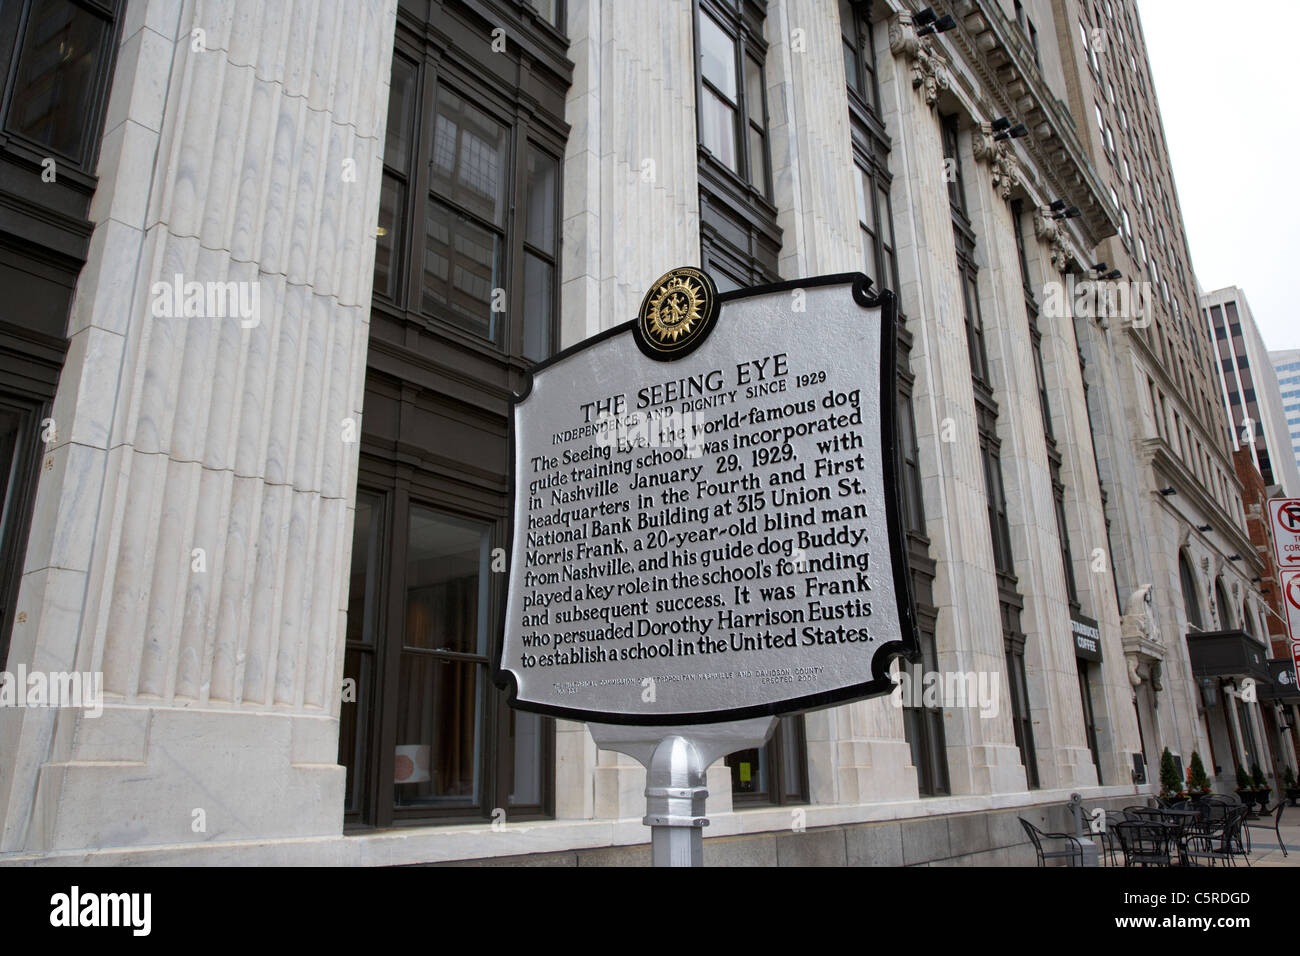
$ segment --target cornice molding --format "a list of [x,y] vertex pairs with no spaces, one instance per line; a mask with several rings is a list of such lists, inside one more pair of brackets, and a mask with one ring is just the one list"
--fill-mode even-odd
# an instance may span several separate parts
[[1011,25],[994,0],[953,0],[947,5],[958,22],[958,28],[942,34],[943,41],[951,46],[980,82],[981,90],[971,89],[959,73],[950,82],[960,83],[974,101],[997,115],[1004,115],[1026,124],[1031,134],[1016,143],[1044,179],[1043,186],[1055,195],[1080,208],[1082,215],[1075,221],[1082,244],[1089,250],[1119,231],[1118,211],[1111,210],[1107,192],[1079,138],[1067,106],[1054,95],[1039,72],[1025,43],[1016,38]]

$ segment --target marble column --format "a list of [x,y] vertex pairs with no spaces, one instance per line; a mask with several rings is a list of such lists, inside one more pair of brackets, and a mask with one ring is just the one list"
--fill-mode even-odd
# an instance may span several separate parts
[[[396,0],[283,0],[259,4],[222,0],[129,0],[118,55],[91,213],[96,228],[70,316],[70,348],[53,409],[58,431],[42,467],[9,662],[31,668],[103,672],[105,704],[102,717],[75,710],[0,711],[0,748],[13,755],[0,782],[1,850],[56,850],[330,835],[341,832],[344,771],[336,762],[348,573],[377,212]],[[237,316],[218,308],[231,289],[244,296]]]
[[[562,262],[562,346],[570,346],[595,333],[633,318],[645,293],[655,279],[675,266],[700,264],[696,118],[695,113],[692,7],[688,0],[678,0],[650,5],[611,0],[571,0],[565,16],[575,76],[566,100],[566,119],[571,127],[565,154]],[[645,814],[644,769],[630,756],[580,745],[562,737],[568,776],[558,780],[557,815],[605,818],[641,817]],[[730,773],[719,763],[708,772],[709,814],[730,810]]]
[[[985,794],[1025,790],[1026,779],[1014,738],[984,481],[958,270],[938,112],[939,88],[948,86],[946,67],[931,58],[925,62],[942,76],[943,84],[913,84],[915,51],[909,44],[910,17],[901,14],[887,24],[894,52],[877,51],[882,117],[893,145],[890,157],[896,244],[900,275],[900,296],[914,339],[910,362],[915,376],[913,395],[927,529],[937,566],[933,598],[939,610],[936,639],[940,672],[999,674],[998,713],[983,718],[977,708],[946,708],[944,722],[951,791],[955,794]],[[966,141],[962,161],[964,174],[974,177],[977,168]]]

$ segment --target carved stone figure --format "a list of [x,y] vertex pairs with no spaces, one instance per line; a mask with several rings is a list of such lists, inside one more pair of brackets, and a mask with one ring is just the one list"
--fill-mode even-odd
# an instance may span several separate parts
[[1053,268],[1058,272],[1064,272],[1068,263],[1067,253],[1058,222],[1050,217],[1047,211],[1040,208],[1033,218],[1036,238],[1050,246],[1050,260]]
[[1152,606],[1151,585],[1147,584],[1139,588],[1132,593],[1126,604],[1121,624],[1123,637],[1159,642],[1156,632]]
[[994,189],[1004,200],[1009,199],[1015,184],[1019,168],[1017,159],[1006,143],[995,141],[991,126],[982,122],[972,141],[973,153],[976,160],[989,165]]

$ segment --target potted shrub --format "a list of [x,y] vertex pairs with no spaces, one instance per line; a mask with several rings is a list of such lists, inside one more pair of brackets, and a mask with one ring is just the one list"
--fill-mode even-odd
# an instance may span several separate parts
[[1259,806],[1261,814],[1267,811],[1267,806],[1272,795],[1272,791],[1263,772],[1258,763],[1253,763],[1251,770],[1252,781],[1254,792],[1254,800]]
[[1211,791],[1211,784],[1198,751],[1193,751],[1188,769],[1188,792],[1193,798],[1208,795]]
[[1297,782],[1295,774],[1291,767],[1287,766],[1284,771],[1283,782],[1287,799],[1292,807],[1296,807],[1298,798],[1300,800],[1300,786],[1297,786]]
[[1253,802],[1253,786],[1250,773],[1244,768],[1239,766],[1236,773],[1236,780],[1237,784],[1235,791],[1242,803],[1248,806]]
[[1161,789],[1160,795],[1165,804],[1171,806],[1184,802],[1188,794],[1182,790],[1182,781],[1171,751],[1166,747],[1161,755],[1160,773]]

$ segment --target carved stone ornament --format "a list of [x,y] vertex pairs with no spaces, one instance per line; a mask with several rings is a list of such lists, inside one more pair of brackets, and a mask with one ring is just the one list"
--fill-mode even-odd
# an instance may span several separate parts
[[1053,269],[1059,272],[1065,272],[1068,262],[1067,253],[1058,222],[1051,218],[1049,211],[1044,208],[1040,207],[1033,218],[1036,238],[1050,247],[1050,259]]
[[933,109],[938,99],[939,91],[948,89],[949,83],[947,74],[938,55],[928,39],[917,36],[910,14],[899,12],[890,23],[889,36],[891,51],[896,56],[907,55],[911,67],[913,88],[921,90],[927,105]]
[[1138,670],[1139,666],[1139,661],[1137,653],[1131,653],[1126,655],[1126,659],[1128,667],[1128,675],[1131,686],[1136,688],[1141,684],[1142,680]]
[[1124,639],[1156,643],[1160,643],[1156,632],[1152,606],[1151,585],[1144,585],[1133,592],[1127,601],[1121,623],[1121,631]]
[[1015,185],[1019,168],[1017,159],[1006,143],[995,141],[991,125],[982,122],[972,140],[973,153],[977,161],[986,163],[990,168],[992,183],[996,192],[1005,200],[1009,200]]
[[1162,674],[1162,664],[1158,661],[1153,661],[1150,665],[1149,669],[1150,673],[1150,683],[1153,691],[1158,692],[1163,691]]

